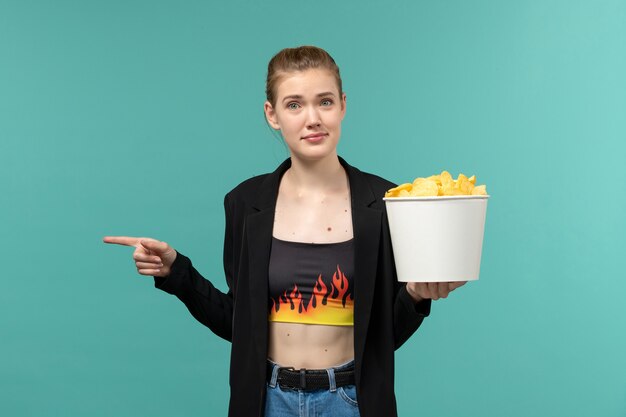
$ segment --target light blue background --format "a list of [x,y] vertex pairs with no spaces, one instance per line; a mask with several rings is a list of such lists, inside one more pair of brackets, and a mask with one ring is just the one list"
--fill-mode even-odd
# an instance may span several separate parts
[[195,267],[222,289],[223,194],[247,177],[273,170],[288,154],[262,119],[266,62],[281,48],[311,43],[329,50],[341,68],[348,104],[340,152],[351,164],[399,183],[442,171],[474,173],[490,192],[481,278],[433,305],[432,313],[418,333],[397,352],[397,399],[401,416],[626,416],[626,282],[624,273],[626,192],[623,169],[626,152],[626,1],[446,1],[344,2],[78,1],[0,1],[0,368],[0,416],[219,416],[227,413],[229,345],[195,321],[178,300],[153,288],[153,279],[136,274],[130,248],[102,244],[104,235],[148,236],[166,241],[193,260]]

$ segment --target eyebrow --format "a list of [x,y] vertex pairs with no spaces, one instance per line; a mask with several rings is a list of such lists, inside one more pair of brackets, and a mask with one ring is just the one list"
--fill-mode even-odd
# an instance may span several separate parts
[[[285,100],[292,99],[301,99],[304,97],[301,95],[290,95],[285,97],[284,97],[282,101],[284,102]],[[317,94],[317,97],[330,96],[334,96],[334,93],[330,91],[326,92],[325,92]]]

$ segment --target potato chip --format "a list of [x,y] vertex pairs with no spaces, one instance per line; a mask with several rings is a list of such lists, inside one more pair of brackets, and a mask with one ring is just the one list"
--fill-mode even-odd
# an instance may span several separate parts
[[486,187],[485,185],[481,185],[473,188],[472,193],[472,195],[487,195],[486,191]]
[[461,192],[461,194],[466,195],[471,195],[472,190],[474,186],[467,178],[467,177],[462,174],[460,174],[458,178],[456,183],[457,187]]
[[386,192],[385,197],[397,197],[401,196],[400,193],[404,190],[408,192],[412,187],[412,183],[406,183],[398,186],[389,190]]
[[410,197],[433,196],[481,195],[487,195],[486,189],[485,185],[475,186],[476,180],[475,174],[468,178],[468,177],[460,173],[455,181],[449,172],[444,170],[439,175],[432,175],[426,178],[420,177],[416,178],[412,183],[405,183],[389,190],[385,193],[385,197]]
[[438,194],[439,188],[436,182],[428,179],[418,178],[413,183],[413,187],[411,191],[409,191],[410,196],[437,196]]
[[440,175],[442,185],[447,183],[454,182],[454,181],[450,173],[444,170]]

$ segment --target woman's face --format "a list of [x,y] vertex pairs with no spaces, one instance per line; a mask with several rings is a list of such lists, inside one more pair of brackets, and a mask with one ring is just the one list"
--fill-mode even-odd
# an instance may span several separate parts
[[341,134],[341,122],[344,118],[346,107],[346,93],[340,94],[335,78],[331,72],[325,69],[309,69],[304,71],[285,73],[277,84],[275,107],[266,101],[264,107],[265,113],[270,126],[281,131],[283,137],[291,152],[291,156],[303,160],[319,160],[332,155],[336,155],[336,148]]

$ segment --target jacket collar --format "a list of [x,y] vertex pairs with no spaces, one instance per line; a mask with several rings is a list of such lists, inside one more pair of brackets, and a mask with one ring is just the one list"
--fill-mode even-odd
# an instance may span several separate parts
[[[280,183],[282,176],[291,165],[291,158],[288,158],[273,172],[268,175],[263,182],[257,196],[252,205],[256,209],[261,211],[275,207]],[[361,171],[347,163],[342,157],[338,157],[340,163],[347,172],[349,181],[352,204],[354,204],[367,207],[375,201],[376,197],[368,183],[364,179]]]

